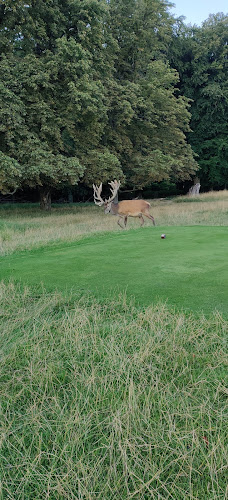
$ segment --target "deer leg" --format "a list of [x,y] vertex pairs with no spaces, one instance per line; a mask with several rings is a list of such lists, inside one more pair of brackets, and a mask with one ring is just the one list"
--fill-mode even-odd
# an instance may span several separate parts
[[[120,219],[121,221],[122,217],[123,216],[119,217],[118,222],[117,222],[119,226],[123,229],[126,227],[126,223],[125,223],[125,227],[123,227],[120,223]],[[125,220],[123,221],[125,222]]]
[[139,218],[141,222],[140,226],[142,227],[143,226],[145,222],[143,216],[141,215],[139,215]]
[[153,225],[155,226],[156,225],[155,222],[154,217],[152,215],[144,213],[144,216],[148,217],[149,219],[153,221]]
[[126,228],[127,222],[128,217],[126,215],[124,218],[125,229]]

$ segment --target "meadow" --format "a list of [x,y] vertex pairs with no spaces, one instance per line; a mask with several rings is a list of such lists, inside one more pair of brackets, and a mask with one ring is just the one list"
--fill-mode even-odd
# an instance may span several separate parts
[[[1,378],[0,382],[1,404],[1,470],[0,499],[68,499],[93,500],[152,499],[227,499],[227,433],[226,410],[227,322],[226,305],[228,297],[226,259],[227,251],[228,191],[201,195],[197,198],[178,197],[172,200],[155,200],[150,203],[158,227],[153,228],[149,221],[140,229],[138,220],[130,220],[127,231],[120,231],[115,217],[104,215],[101,209],[92,205],[54,206],[50,214],[42,214],[36,206],[0,205],[1,263],[0,278]],[[162,232],[167,232],[166,240],[159,239]],[[151,285],[149,270],[154,275]]]
[[[6,204],[0,205],[0,255],[5,255],[20,250],[28,250],[53,243],[77,241],[87,235],[110,231],[120,231],[115,217],[104,217],[103,209],[92,204],[53,205],[51,213],[42,213],[37,205],[21,204],[10,205]],[[152,206],[151,212],[155,219],[158,226],[189,226],[193,225],[214,226],[228,226],[228,190],[223,191],[206,193],[194,198],[180,197],[172,199],[154,200],[150,201]],[[127,229],[139,229],[139,220],[129,218]],[[145,219],[145,227],[151,227],[151,222]]]

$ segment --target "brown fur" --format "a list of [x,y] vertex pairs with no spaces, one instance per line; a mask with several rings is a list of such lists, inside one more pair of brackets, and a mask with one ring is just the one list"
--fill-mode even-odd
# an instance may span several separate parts
[[155,226],[155,222],[153,216],[148,212],[151,207],[150,203],[143,200],[124,200],[116,204],[112,202],[106,204],[105,209],[105,213],[110,213],[113,215],[119,215],[118,224],[123,227],[120,223],[120,219],[124,218],[124,224],[126,228],[126,226],[128,217],[139,217],[141,223],[141,227],[144,223],[144,216],[152,220]]

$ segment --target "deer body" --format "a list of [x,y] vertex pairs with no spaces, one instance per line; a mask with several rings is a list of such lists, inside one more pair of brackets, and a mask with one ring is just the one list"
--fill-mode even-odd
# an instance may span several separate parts
[[104,206],[104,210],[106,214],[110,213],[110,214],[119,216],[118,223],[123,229],[123,227],[120,223],[120,221],[123,217],[125,228],[126,226],[128,217],[139,217],[141,223],[141,227],[144,223],[143,215],[153,221],[154,226],[155,224],[154,219],[149,212],[149,210],[151,207],[150,203],[143,200],[124,200],[118,203],[117,199],[117,195],[120,183],[116,181],[112,181],[110,184],[112,189],[112,196],[107,200],[103,201],[101,197],[102,183],[100,187],[94,186],[94,202],[100,206]]

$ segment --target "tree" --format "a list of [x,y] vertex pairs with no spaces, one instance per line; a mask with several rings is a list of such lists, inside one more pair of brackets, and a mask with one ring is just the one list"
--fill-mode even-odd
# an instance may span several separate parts
[[112,86],[110,94],[110,104],[108,114],[109,119],[103,140],[105,144],[120,159],[128,184],[141,188],[155,181],[161,181],[165,179],[189,179],[198,167],[191,148],[187,143],[185,134],[190,130],[189,125],[190,117],[188,100],[177,93],[178,73],[171,69],[167,60],[168,47],[171,42],[173,18],[167,12],[169,2],[154,0],[117,0],[111,0],[110,5],[112,34],[118,44],[119,52],[115,64],[115,82]]
[[[66,184],[76,184],[82,175],[84,170],[77,157],[67,152],[61,135],[61,123],[60,118],[55,108],[56,104],[51,91],[53,83],[51,85],[53,65],[50,70],[47,61],[38,60],[34,55],[28,55],[20,60],[13,55],[2,59],[0,66],[0,74],[4,83],[1,87],[1,93],[0,116],[1,120],[0,137],[1,151],[17,166],[14,177],[12,168],[11,175],[7,177],[7,184],[10,189],[9,178],[13,187],[17,183],[22,187],[26,185],[32,187],[38,186],[40,190],[42,208],[49,209],[51,188]],[[10,169],[10,161],[7,162],[8,170]],[[6,190],[6,181],[3,186]]]
[[201,28],[195,27],[191,28],[182,26],[177,33],[171,53],[171,63],[178,71],[180,75],[180,92],[192,100],[191,109],[192,116],[190,125],[193,132],[188,137],[189,142],[198,156],[198,162],[200,166],[200,174],[201,183],[204,189],[218,188],[225,187],[228,181],[228,124],[227,120],[228,110],[228,88],[227,84],[228,54],[228,17],[223,14],[210,15],[208,20],[204,22]]
[[51,189],[78,184],[79,180],[90,186],[94,180],[105,182],[114,176],[139,188],[164,179],[185,179],[192,175],[197,167],[191,148],[186,142],[185,135],[189,129],[188,100],[177,93],[178,77],[177,72],[171,69],[167,60],[168,48],[172,39],[173,18],[168,13],[169,2],[162,0],[53,0],[22,1],[6,0],[1,6],[0,45],[3,54],[0,61],[0,78],[2,82],[0,90],[0,148],[5,159],[5,170],[12,169],[6,184],[6,176],[1,180],[7,190],[16,186],[40,187],[41,207],[50,208]]
[[[103,42],[105,38],[105,11],[106,5],[98,0],[68,1],[59,0],[46,3],[42,0],[37,2],[17,3],[7,0],[2,9],[2,28],[0,32],[0,43],[5,53],[0,62],[0,75],[4,84],[1,89],[0,111],[2,120],[0,143],[2,152],[18,164],[20,171],[20,186],[40,187],[41,206],[49,209],[51,188],[75,185],[83,175],[88,152],[93,151],[99,144],[106,120],[106,107],[104,85],[104,79],[109,77],[110,50],[111,46],[110,35],[106,37],[110,42],[107,48]],[[7,114],[4,108],[7,96]]]

